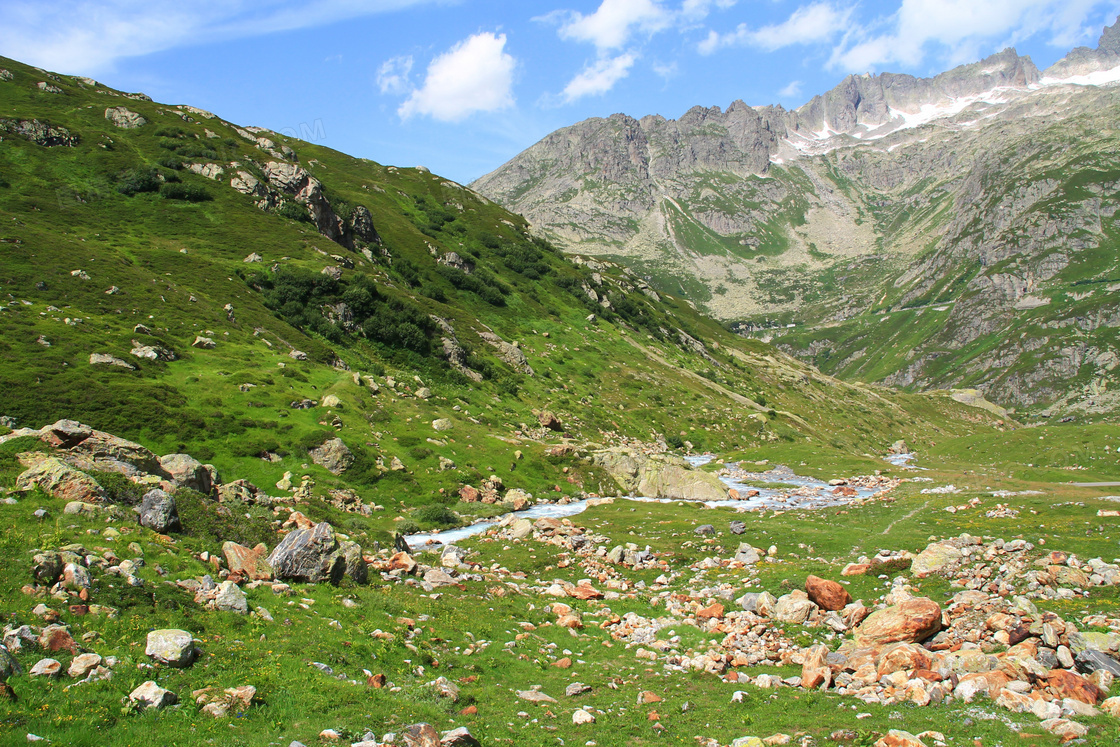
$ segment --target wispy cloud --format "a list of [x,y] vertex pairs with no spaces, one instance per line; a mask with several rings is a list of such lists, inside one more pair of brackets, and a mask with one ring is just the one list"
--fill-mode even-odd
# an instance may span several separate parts
[[423,87],[413,91],[409,97],[398,109],[398,113],[404,120],[416,115],[427,115],[437,120],[448,122],[460,121],[473,113],[494,111],[513,106],[512,84],[516,60],[504,51],[506,35],[484,32],[470,36],[430,62]]
[[634,32],[652,34],[672,26],[674,14],[664,7],[659,0],[604,0],[596,11],[587,15],[572,10],[560,28],[559,33],[563,39],[593,43],[601,51],[617,49],[625,46]]
[[35,65],[64,72],[94,74],[112,68],[117,60],[196,44],[322,26],[342,20],[392,11],[441,0],[314,0],[305,3],[294,0],[200,0],[189,2],[170,0],[6,0],[0,7],[0,47],[6,55]]
[[394,57],[387,60],[380,65],[377,74],[377,83],[381,94],[387,94],[400,95],[408,92],[410,88],[409,78],[414,62],[412,55]]
[[1096,8],[1107,7],[1114,15],[1115,3],[1098,0],[912,0],[902,0],[896,13],[875,22],[853,27],[844,41],[834,49],[830,63],[831,67],[854,72],[879,69],[887,65],[918,66],[931,51],[952,63],[965,62],[979,55],[981,49],[1009,45],[1036,35],[1048,36],[1051,44],[1064,48],[1088,38],[1089,19]]
[[778,92],[779,98],[786,99],[799,97],[802,93],[803,85],[802,81],[798,80],[794,80]]
[[833,39],[842,34],[849,26],[853,10],[849,8],[842,8],[827,2],[819,2],[797,8],[785,22],[753,28],[745,23],[739,25],[734,31],[721,34],[713,31],[699,44],[698,49],[702,54],[711,54],[721,48],[735,46],[748,46],[767,51],[774,51],[788,46],[813,44]]
[[627,76],[636,59],[635,55],[628,53],[611,58],[602,58],[587,66],[568,83],[563,92],[564,99],[569,103],[583,97],[591,95],[600,95],[610,90],[620,80]]

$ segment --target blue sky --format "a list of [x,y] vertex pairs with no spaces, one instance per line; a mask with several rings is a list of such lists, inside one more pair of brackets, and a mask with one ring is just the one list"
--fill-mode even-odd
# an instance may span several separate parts
[[198,105],[241,125],[257,125],[305,137],[350,154],[400,166],[422,165],[464,184],[495,168],[553,130],[592,116],[660,114],[674,119],[696,104],[726,106],[738,98],[752,105],[779,104],[793,109],[839,82],[847,73],[894,71],[926,76],[1013,45],[1044,68],[1077,44],[1094,46],[1102,28],[1120,15],[1120,0],[571,0],[488,2],[473,0],[141,0],[0,0],[0,54],[59,72],[92,76],[116,88],[144,92],[161,102]]

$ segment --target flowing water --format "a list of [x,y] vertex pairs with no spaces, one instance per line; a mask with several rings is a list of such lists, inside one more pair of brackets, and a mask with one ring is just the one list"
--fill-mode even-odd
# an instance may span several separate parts
[[[871,497],[881,491],[882,487],[865,487],[853,486],[856,495],[834,495],[826,482],[798,475],[787,467],[779,466],[764,472],[745,472],[738,465],[728,463],[719,478],[728,488],[737,490],[741,498],[703,502],[707,507],[727,507],[742,511],[765,509],[787,510],[800,509],[817,509],[842,505]],[[502,520],[502,516],[466,526],[433,533],[410,534],[405,538],[410,547],[417,549],[427,546],[451,544],[489,529]],[[517,514],[518,518],[532,519],[569,517],[583,512],[587,507],[586,499],[565,503],[538,504]],[[675,503],[681,499],[628,496],[620,499],[642,502]],[[713,461],[713,454],[685,457],[693,467],[699,467]],[[749,491],[757,491],[758,495],[747,497]],[[766,488],[766,483],[775,484]]]

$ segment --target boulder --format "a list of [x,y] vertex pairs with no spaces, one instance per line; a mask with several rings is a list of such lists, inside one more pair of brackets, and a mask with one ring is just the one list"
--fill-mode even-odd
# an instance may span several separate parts
[[62,664],[58,661],[52,658],[45,658],[40,660],[33,665],[29,673],[33,677],[37,677],[41,676],[45,677],[56,678],[60,676],[62,671]]
[[594,462],[605,469],[626,493],[649,497],[699,501],[718,501],[727,499],[727,488],[716,476],[705,472],[693,470],[687,462],[681,458],[666,454],[647,455],[628,447],[615,447],[594,452]]
[[63,419],[44,427],[40,431],[40,438],[46,443],[56,448],[72,448],[90,437],[94,432],[92,428],[77,421]]
[[129,695],[129,700],[142,710],[148,708],[161,708],[175,704],[179,700],[173,692],[158,686],[154,681],[149,680],[134,689]]
[[774,606],[773,617],[780,622],[801,624],[806,622],[816,608],[816,606],[805,593],[799,590],[790,593],[779,598]]
[[216,346],[216,342],[211,338],[203,336],[196,336],[195,340],[191,343],[192,347],[200,349],[214,349]]
[[911,733],[905,731],[892,729],[888,731],[888,734],[880,738],[874,743],[874,747],[926,747],[925,743]]
[[106,365],[133,370],[137,368],[134,364],[109,354],[101,353],[91,353],[89,357],[89,363],[92,365]]
[[134,129],[144,125],[148,122],[143,116],[124,107],[115,107],[107,108],[104,113],[104,117],[117,127],[124,129]]
[[271,580],[273,576],[272,569],[267,560],[268,554],[267,546],[261,542],[251,549],[230,541],[225,541],[222,546],[222,552],[231,575],[236,574],[252,581],[263,580]]
[[759,551],[748,543],[740,543],[733,559],[748,565],[753,565],[759,562],[761,558]]
[[936,603],[927,598],[917,597],[872,613],[859,626],[855,631],[855,643],[861,647],[876,647],[895,642],[919,642],[937,632],[941,626],[941,609]]
[[313,462],[323,467],[333,474],[340,475],[353,465],[355,458],[352,452],[340,438],[334,438],[326,441],[319,446],[309,450],[309,455]]
[[561,419],[550,411],[543,411],[538,417],[538,422],[542,427],[552,431],[562,432],[564,428]]
[[297,529],[290,532],[274,550],[267,560],[277,578],[313,583],[328,582],[336,584],[349,574],[356,583],[364,583],[368,573],[366,565],[361,559],[360,546],[351,542],[341,543],[335,538],[333,528],[328,522],[321,522],[312,529]]
[[441,747],[438,732],[429,723],[420,723],[411,725],[404,729],[400,736],[403,739],[404,747]]
[[1072,672],[1061,669],[1053,669],[1047,676],[1047,683],[1055,695],[1060,698],[1068,698],[1092,705],[1096,704],[1101,699],[1102,691],[1097,686],[1088,680]]
[[187,454],[171,454],[160,457],[160,464],[163,470],[169,475],[170,481],[176,488],[188,488],[208,496],[215,487],[212,483],[210,471],[200,462]]
[[169,666],[180,668],[188,666],[195,660],[197,653],[191,633],[180,629],[163,629],[150,632],[147,636],[145,654],[153,658],[156,662]]
[[161,534],[180,529],[180,523],[174,498],[159,488],[147,491],[143,497],[140,509],[139,521],[141,525]]
[[217,718],[221,718],[233,713],[242,713],[250,707],[256,695],[256,688],[250,684],[237,687],[220,690],[214,686],[192,691],[192,697],[204,713]]
[[443,733],[440,738],[440,743],[441,747],[481,747],[481,742],[472,735],[470,733],[467,727],[459,727]]
[[220,584],[216,595],[213,601],[214,608],[221,611],[229,611],[244,614],[248,614],[248,602],[245,594],[234,581],[226,580]]
[[959,549],[951,545],[943,543],[931,543],[913,559],[911,566],[911,572],[919,578],[923,578],[944,568],[951,567],[959,563],[963,555]]
[[806,591],[810,600],[822,609],[830,611],[839,611],[852,601],[849,593],[842,585],[834,581],[823,579],[811,574],[806,580]]
[[44,584],[51,585],[57,581],[61,575],[65,564],[59,554],[53,551],[47,551],[33,554],[31,571],[34,579]]
[[19,492],[27,492],[37,487],[53,497],[67,501],[78,501],[88,503],[102,503],[106,498],[106,494],[102,487],[91,477],[55,457],[45,457],[29,469],[19,475],[14,488]]
[[63,568],[62,576],[60,580],[64,588],[74,591],[80,591],[83,589],[89,589],[91,585],[91,579],[88,570],[82,565],[78,563],[66,563]]
[[70,677],[77,679],[85,678],[88,674],[102,663],[102,657],[95,653],[84,653],[75,657],[68,668],[67,672]]

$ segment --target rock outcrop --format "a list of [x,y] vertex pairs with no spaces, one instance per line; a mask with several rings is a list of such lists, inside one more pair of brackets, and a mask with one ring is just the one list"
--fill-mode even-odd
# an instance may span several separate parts
[[336,540],[332,525],[322,522],[309,529],[296,529],[289,533],[272,552],[267,561],[277,578],[312,583],[330,582],[337,585],[345,576],[358,583],[363,584],[368,580],[368,570],[362,557],[360,547],[354,542]]

